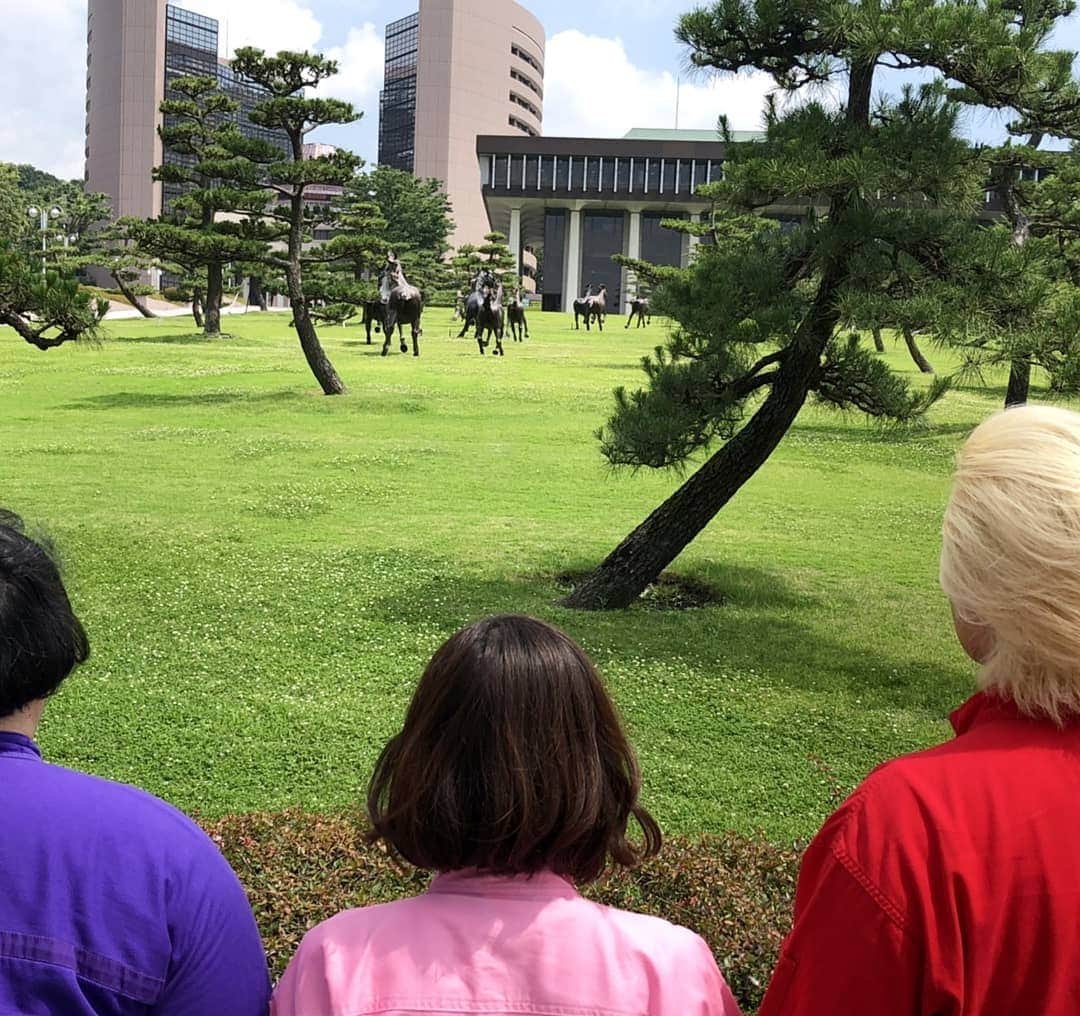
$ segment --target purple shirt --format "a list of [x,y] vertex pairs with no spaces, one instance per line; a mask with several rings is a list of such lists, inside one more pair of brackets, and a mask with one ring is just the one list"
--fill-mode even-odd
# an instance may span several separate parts
[[190,819],[162,801],[138,789],[45,763],[33,740],[18,734],[0,731],[0,1013],[33,1016],[180,1016],[264,1016],[270,990],[265,956],[248,901],[233,871],[210,839]]

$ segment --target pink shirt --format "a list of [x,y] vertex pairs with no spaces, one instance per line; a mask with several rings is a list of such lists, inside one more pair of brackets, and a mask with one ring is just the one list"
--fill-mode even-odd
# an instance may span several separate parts
[[657,918],[606,907],[583,899],[569,882],[547,871],[526,877],[497,877],[458,872],[437,876],[425,894],[387,904],[342,912],[308,932],[274,993],[271,1016],[417,1016],[461,1016],[465,1014],[549,1016],[739,1016],[739,1010],[704,940],[690,931]]

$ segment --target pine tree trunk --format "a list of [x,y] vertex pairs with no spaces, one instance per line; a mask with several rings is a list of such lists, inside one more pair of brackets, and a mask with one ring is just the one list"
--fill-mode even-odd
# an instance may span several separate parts
[[881,353],[887,352],[882,337],[880,328],[876,327],[873,330],[873,339],[876,352]]
[[205,312],[204,334],[208,336],[218,336],[221,330],[220,322],[223,285],[222,284],[222,265],[211,263],[208,267]]
[[[1015,246],[1024,247],[1030,235],[1030,219],[1022,205],[1017,190],[1017,174],[1010,168],[1003,183],[1002,195],[1006,211],[1012,230],[1012,239]],[[1029,396],[1031,373],[1032,366],[1030,361],[1019,359],[1011,361],[1009,378],[1005,399],[1005,408],[1012,406],[1026,404]],[[1028,145],[1033,149],[1037,149],[1043,139],[1042,132],[1035,132],[1028,138]]]
[[813,310],[789,348],[768,397],[747,424],[627,537],[564,601],[567,606],[580,609],[620,609],[630,605],[701,531],[769,457],[799,414],[820,366],[820,358],[839,318],[833,299],[842,272],[835,267],[822,282]]
[[203,306],[203,296],[201,288],[197,287],[193,287],[192,294],[192,314],[197,327],[202,328],[204,324],[204,320],[202,308]]
[[[345,394],[347,390],[326,354],[319,340],[304,297],[302,279],[302,226],[304,214],[302,190],[297,189],[291,200],[291,219],[288,248],[289,264],[286,273],[287,286],[294,324],[308,365],[326,395]],[[302,158],[302,140],[298,134],[291,136],[294,152],[294,158],[298,163]]]
[[113,278],[121,292],[127,301],[135,307],[144,318],[155,318],[158,316],[143,304],[141,300],[131,287],[124,281],[121,274],[113,274]]
[[906,325],[902,329],[905,343],[913,361],[923,373],[934,373],[934,368],[923,354],[917,343],[911,328]]
[[[824,268],[814,302],[786,349],[768,397],[741,430],[732,438],[622,542],[564,601],[568,607],[583,609],[620,609],[632,603],[701,531],[767,459],[793,423],[819,374],[822,354],[838,323],[837,292],[848,275],[850,251],[845,248],[836,251]],[[869,122],[875,59],[854,62],[849,79],[847,119],[854,127],[865,129]],[[830,221],[843,220],[854,196],[834,195],[829,210]]]
[[1031,362],[1022,360],[1014,360],[1011,364],[1009,379],[1005,399],[1005,407],[1025,405],[1028,399],[1031,375]]

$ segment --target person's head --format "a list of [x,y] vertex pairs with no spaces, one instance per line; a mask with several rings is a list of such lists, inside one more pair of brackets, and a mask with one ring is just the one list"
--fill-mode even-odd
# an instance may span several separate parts
[[958,636],[968,654],[982,664],[980,684],[1010,698],[1027,714],[1049,716],[1060,722],[1066,714],[1080,713],[1080,414],[1062,408],[1031,406],[1007,410],[988,419],[971,434],[959,453],[953,491],[945,514],[940,572],[941,586],[951,602]]
[[[628,868],[659,851],[662,834],[652,817],[638,804],[641,773],[614,706],[588,657],[570,637],[544,622],[520,615],[502,615],[481,620],[457,632],[437,651],[424,672],[410,704],[402,731],[389,741],[378,760],[369,789],[368,806],[373,838],[382,838],[392,850],[419,868],[440,871],[474,868],[493,874],[530,874],[546,868],[582,884],[598,877],[610,861]],[[644,835],[640,846],[629,842],[626,827],[633,816]]]
[[89,645],[85,631],[73,611],[55,562],[45,548],[25,535],[21,519],[0,508],[0,720],[54,693],[74,668],[89,657]]

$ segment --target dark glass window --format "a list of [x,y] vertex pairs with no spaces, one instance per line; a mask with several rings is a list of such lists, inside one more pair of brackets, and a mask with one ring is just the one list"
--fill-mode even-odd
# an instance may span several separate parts
[[569,182],[570,158],[565,156],[557,156],[556,179],[556,191],[565,191],[569,189]]
[[542,310],[562,310],[562,290],[565,258],[564,253],[566,230],[566,214],[564,209],[546,210],[544,226],[544,247],[541,276],[539,282],[542,293]]
[[632,160],[631,192],[635,194],[639,194],[644,193],[646,161],[644,158],[638,157]]
[[593,157],[588,159],[585,167],[585,189],[590,192],[596,193],[599,189],[601,161],[598,157]]
[[641,226],[641,259],[657,265],[677,266],[681,265],[683,245],[683,234],[661,226],[661,219],[674,217],[660,213],[642,213]]
[[586,212],[582,216],[582,289],[591,286],[594,293],[601,284],[607,286],[606,303],[609,313],[618,313],[621,306],[621,268],[611,259],[613,255],[623,253],[624,213]]
[[554,165],[553,158],[540,156],[540,186],[542,190],[551,190],[554,183]]
[[495,158],[496,169],[495,176],[495,187],[500,190],[508,189],[508,178],[510,159],[509,155],[497,155]]
[[601,171],[601,190],[607,193],[611,193],[615,188],[616,159],[609,157],[603,159]]
[[527,190],[534,191],[538,188],[540,156],[526,156],[525,178],[525,186]]
[[659,193],[660,187],[660,159],[647,159],[647,176],[645,188],[648,193],[655,194]]
[[615,169],[614,189],[620,193],[627,193],[629,186],[629,181],[630,159],[623,157],[615,160]]
[[585,162],[585,157],[574,157],[572,161],[570,185],[570,190],[583,190],[584,184],[586,167]]

